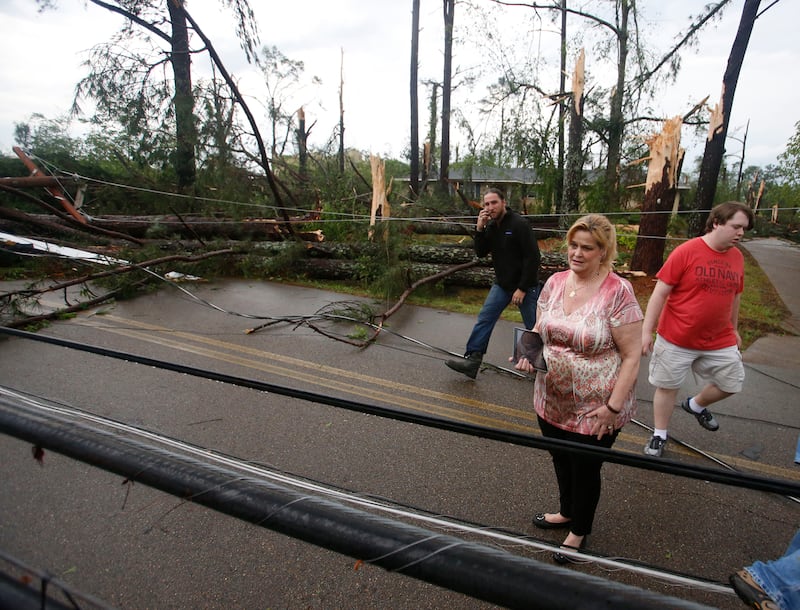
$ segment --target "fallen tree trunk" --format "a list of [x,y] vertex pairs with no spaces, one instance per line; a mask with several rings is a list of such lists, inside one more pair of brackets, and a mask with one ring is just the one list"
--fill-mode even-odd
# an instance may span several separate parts
[[[218,219],[203,217],[179,217],[175,215],[163,216],[106,216],[92,217],[89,226],[106,231],[111,231],[139,240],[149,237],[161,237],[174,235],[182,238],[195,239],[199,238],[246,239],[280,241],[291,238],[289,234],[284,228],[285,222],[268,219],[235,220],[229,219]],[[321,241],[323,237],[321,230],[303,232],[298,235],[305,241]],[[46,220],[57,225],[68,226],[68,222],[48,215],[29,215],[34,220]]]
[[[89,226],[123,234],[139,239],[170,235],[188,239],[204,238],[245,239],[272,241],[282,241],[291,237],[285,228],[286,222],[270,219],[235,219],[176,215],[148,216],[103,215],[92,217],[89,221]],[[464,236],[466,244],[470,245],[474,224],[453,222],[444,217],[436,221],[406,221],[396,218],[392,221],[404,223],[399,230],[413,234],[452,235]],[[553,235],[558,223],[549,216],[535,216],[529,218],[536,237],[542,239]],[[298,236],[305,242],[322,242],[325,238],[322,230],[298,232]],[[50,215],[31,215],[32,220],[41,219],[61,225],[69,225],[69,220],[54,218]],[[299,219],[292,219],[292,225],[297,226],[312,223],[315,219]]]
[[[448,244],[431,246],[419,245],[412,245],[399,253],[399,259],[422,262],[453,265],[466,263],[476,258],[472,246]],[[364,242],[359,243],[323,242],[308,247],[307,253],[310,258],[355,259],[367,256],[378,257],[385,256],[385,250],[379,245]],[[545,252],[541,254],[541,265],[545,268],[555,267],[560,268],[566,268],[566,259],[562,254]],[[483,266],[491,266],[491,258],[481,258],[479,264]],[[285,247],[279,244],[275,244],[267,247],[280,250]]]
[[[305,259],[296,262],[291,270],[305,275],[310,278],[333,280],[350,280],[357,279],[362,272],[362,265],[353,261],[326,259]],[[472,287],[490,287],[494,280],[494,273],[490,267],[475,266],[468,269],[455,272],[440,279],[445,284]],[[425,277],[439,274],[447,270],[449,266],[424,263],[411,263],[407,271],[408,283],[413,283]],[[543,268],[540,273],[540,278],[543,282],[553,273],[564,268]]]
[[27,230],[20,231],[18,227],[27,227],[34,226],[47,232],[53,234],[63,234],[78,238],[82,236],[82,232],[64,223],[54,222],[51,216],[37,215],[32,215],[17,209],[0,205],[0,218],[7,220],[10,223],[3,223],[3,228],[7,228],[9,233],[23,233]]
[[[303,259],[296,262],[291,269],[295,272],[303,274],[310,278],[332,280],[349,280],[356,279],[363,273],[363,266],[355,261],[333,259]],[[474,287],[486,287],[492,285],[494,274],[492,268],[474,266],[470,268],[447,275],[441,281],[446,284]],[[411,263],[407,270],[407,278],[409,284],[417,281],[422,278],[447,271],[448,266],[423,263]]]
[[[23,191],[6,186],[0,184],[0,189],[27,200],[52,213],[56,218],[49,215],[42,215],[26,214],[25,223],[37,226],[49,226],[51,231],[53,226],[60,226],[96,235],[100,234],[108,237],[141,243],[138,239],[129,235],[100,227],[90,225],[86,222],[80,222],[43,201]],[[14,208],[5,208],[9,210]]]

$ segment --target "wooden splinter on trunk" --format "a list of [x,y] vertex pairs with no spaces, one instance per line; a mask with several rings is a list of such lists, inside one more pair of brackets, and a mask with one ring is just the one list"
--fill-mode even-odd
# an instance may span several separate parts
[[637,241],[629,268],[635,271],[643,271],[649,275],[655,274],[662,266],[667,229],[677,187],[680,170],[685,152],[680,146],[680,132],[683,120],[680,115],[666,121],[661,133],[653,135],[647,142],[650,152],[647,178]]
[[[370,227],[368,233],[369,240],[372,241],[374,237],[374,230],[377,217],[385,218],[389,218],[390,214],[390,209],[387,197],[387,191],[385,181],[385,163],[381,158],[375,155],[370,155],[370,159],[372,178],[372,187],[373,191],[370,218]],[[386,231],[383,236],[386,237]]]

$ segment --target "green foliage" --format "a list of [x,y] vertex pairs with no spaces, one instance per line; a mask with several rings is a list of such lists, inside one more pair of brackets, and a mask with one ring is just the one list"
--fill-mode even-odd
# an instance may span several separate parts
[[365,341],[369,338],[370,334],[367,328],[363,326],[354,326],[350,333],[348,333],[347,337],[353,340],[358,341]]
[[0,253],[0,281],[10,281],[24,279],[30,276],[30,270],[23,266],[11,263],[7,258]]
[[148,239],[165,239],[169,237],[169,229],[165,226],[161,224],[157,220],[148,227],[145,236]]
[[595,176],[596,179],[584,186],[583,192],[583,208],[586,212],[601,213],[605,213],[610,212],[608,190],[604,177]]
[[238,258],[235,266],[229,265],[224,276],[241,276],[248,279],[265,279],[290,275],[295,263],[304,256],[305,249],[302,243],[292,243],[281,249],[278,254],[269,255],[256,252],[252,252]]
[[637,240],[637,235],[632,233],[621,233],[617,232],[617,244],[619,252],[626,251],[631,251],[635,248]]
[[259,63],[267,90],[267,116],[270,127],[269,133],[271,157],[275,159],[284,155],[292,140],[294,109],[301,104],[292,100],[299,95],[304,87],[310,84],[315,87],[321,84],[321,80],[314,75],[307,84],[302,82],[305,66],[303,61],[290,59],[273,45],[263,47],[260,53]]
[[770,282],[757,263],[748,252],[744,249],[746,286],[741,298],[739,317],[739,329],[745,349],[757,338],[766,334],[773,334],[782,335],[786,332],[782,324],[789,314],[788,310]]
[[795,132],[788,141],[785,150],[778,157],[778,163],[777,173],[778,177],[782,183],[791,185],[796,187],[800,187],[800,122],[795,124]]
[[688,217],[685,215],[676,214],[671,216],[668,224],[667,235],[674,236],[680,236],[684,237],[688,235]]

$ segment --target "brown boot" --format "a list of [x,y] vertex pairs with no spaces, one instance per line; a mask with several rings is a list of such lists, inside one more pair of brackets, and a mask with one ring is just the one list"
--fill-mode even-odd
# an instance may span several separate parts
[[447,360],[445,363],[448,367],[473,379],[475,379],[482,363],[482,354],[476,353],[472,353],[466,355],[462,360]]

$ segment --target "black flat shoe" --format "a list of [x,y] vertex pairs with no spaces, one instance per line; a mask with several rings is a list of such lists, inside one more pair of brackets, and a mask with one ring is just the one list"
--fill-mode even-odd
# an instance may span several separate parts
[[[582,563],[582,560],[558,552],[554,552],[552,556],[555,563],[562,565],[565,565],[571,563]],[[560,548],[575,551],[579,551],[585,548],[586,546],[588,536],[584,536],[578,548],[570,545],[562,544]]]
[[532,520],[533,525],[541,529],[567,529],[570,525],[571,521],[556,523],[547,521],[544,513],[537,513]]

